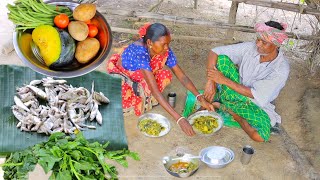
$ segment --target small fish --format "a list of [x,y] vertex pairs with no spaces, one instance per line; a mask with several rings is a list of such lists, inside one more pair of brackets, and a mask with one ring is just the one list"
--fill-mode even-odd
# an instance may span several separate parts
[[34,86],[42,83],[42,80],[32,80],[29,84],[29,85]]
[[33,100],[31,100],[27,102],[24,102],[24,105],[28,107],[35,103],[35,101]]
[[47,99],[47,97],[46,93],[42,90],[34,86],[28,85],[27,86],[29,89],[30,87],[30,90],[34,92],[36,96],[37,96],[45,100]]
[[23,109],[27,111],[28,113],[30,111],[26,105],[25,107],[25,105],[21,100],[21,99],[16,96],[14,96],[14,101],[15,103],[18,107]]
[[49,84],[54,85],[59,84],[63,84],[67,83],[67,81],[62,79],[61,80],[57,80],[51,79],[50,80],[46,80],[45,79],[44,84]]
[[12,108],[12,111],[15,117],[21,122],[22,122],[26,119],[25,118],[22,113],[21,113],[14,108]]
[[81,123],[83,124],[79,124],[80,126],[89,128],[90,129],[96,129],[96,127],[92,125],[88,125]]
[[20,122],[19,122],[16,127],[18,128],[21,127],[22,123]]
[[94,104],[92,109],[91,110],[90,116],[90,120],[91,122],[94,118],[95,119],[96,116],[98,111],[98,104],[94,99]]
[[102,125],[102,116],[99,110],[98,109],[95,119],[96,117],[96,121],[101,125]]
[[110,101],[101,91],[100,93],[94,92],[93,94],[93,98],[98,101],[104,103],[109,103]]
[[[50,77],[48,77],[41,80],[32,80],[29,84],[17,89],[17,94],[14,98],[15,105],[11,107],[14,115],[18,120],[17,126],[22,131],[35,131],[39,133],[51,134],[55,132],[74,133],[76,134],[83,130],[90,129],[96,129],[96,126],[86,125],[85,122],[91,120],[96,120],[98,124],[102,125],[102,115],[99,110],[99,106],[102,103],[110,103],[109,99],[102,93],[94,92],[94,81],[92,84],[91,92],[87,89],[83,87],[75,87],[65,84],[67,80],[56,80]],[[39,101],[38,97],[46,101],[47,102]]]

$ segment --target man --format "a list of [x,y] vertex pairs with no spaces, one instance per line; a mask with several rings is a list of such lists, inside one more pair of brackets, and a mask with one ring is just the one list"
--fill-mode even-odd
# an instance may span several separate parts
[[255,42],[248,42],[215,48],[211,50],[208,57],[207,74],[207,81],[204,94],[206,99],[212,101],[216,93],[217,83],[219,88],[217,93],[220,97],[219,103],[217,102],[213,103],[215,107],[227,112],[231,114],[234,120],[238,122],[240,126],[249,136],[252,139],[259,142],[267,141],[270,136],[270,127],[277,123],[281,123],[281,117],[275,111],[275,106],[271,103],[279,94],[281,89],[284,87],[289,74],[289,64],[279,46],[288,38],[285,32],[286,25],[273,21],[264,23],[260,23],[255,26],[257,34],[257,38]]

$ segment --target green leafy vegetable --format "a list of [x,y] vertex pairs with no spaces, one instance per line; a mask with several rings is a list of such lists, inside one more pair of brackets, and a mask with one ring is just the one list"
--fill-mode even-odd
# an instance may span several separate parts
[[55,133],[50,136],[48,141],[43,143],[38,144],[23,151],[13,153],[7,158],[5,163],[1,165],[4,171],[4,179],[27,179],[28,172],[33,171],[37,163],[40,164],[46,173],[52,170],[52,175],[50,176],[50,180],[64,180],[83,179],[88,180],[99,179],[117,179],[118,172],[114,166],[106,163],[105,158],[116,161],[124,167],[128,167],[128,163],[125,158],[129,156],[135,160],[140,160],[139,155],[126,149],[114,151],[107,151],[106,148],[110,143],[102,144],[95,142],[91,143],[87,141],[81,133],[77,134],[75,139],[62,133]]

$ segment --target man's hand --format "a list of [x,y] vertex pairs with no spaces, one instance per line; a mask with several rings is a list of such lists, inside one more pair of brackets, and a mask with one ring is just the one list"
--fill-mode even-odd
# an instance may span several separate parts
[[195,133],[192,127],[189,123],[184,117],[183,119],[179,121],[179,125],[184,133],[188,135],[188,136],[192,136],[196,134]]
[[214,98],[216,91],[216,83],[210,80],[208,80],[205,86],[204,95],[205,99],[210,102],[212,102]]
[[208,69],[207,72],[207,76],[208,80],[211,80],[219,84],[224,84],[226,79],[226,77],[219,71],[215,69]]

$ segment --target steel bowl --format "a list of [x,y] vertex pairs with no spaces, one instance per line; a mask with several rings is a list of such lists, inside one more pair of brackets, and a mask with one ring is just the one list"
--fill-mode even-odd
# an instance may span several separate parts
[[230,149],[224,147],[218,146],[212,146],[201,150],[199,156],[201,156],[201,161],[211,168],[217,169],[222,168],[226,166],[234,160],[234,152]]
[[[20,30],[13,33],[13,42],[14,48],[18,55],[25,65],[29,67],[35,71],[42,74],[53,77],[68,78],[80,76],[90,72],[97,68],[106,58],[109,53],[111,49],[112,43],[112,36],[110,27],[108,23],[101,13],[97,11],[94,19],[100,23],[98,28],[99,32],[96,38],[100,41],[100,48],[98,53],[90,62],[86,64],[82,64],[78,63],[76,59],[74,59],[73,63],[61,69],[57,70],[50,69],[45,65],[38,61],[32,52],[29,44],[25,44],[22,46],[21,36],[25,33],[31,34],[33,30],[28,30],[24,32]],[[73,10],[80,4],[72,1],[66,1],[58,0],[60,1],[53,0],[45,1],[45,3],[57,5],[66,6]]]
[[[164,166],[167,172],[173,176],[181,178],[183,178],[191,176],[199,169],[200,160],[199,159],[191,158],[189,158],[195,156],[191,154],[184,154],[179,160],[173,160],[179,156],[167,156],[163,157],[162,161],[163,161]],[[177,173],[170,170],[169,171],[170,166],[174,164],[180,162],[178,161],[183,162],[191,162],[195,164],[196,166],[197,167],[193,170],[189,172],[185,173]]]
[[199,134],[206,136],[208,136],[212,135],[217,132],[223,127],[223,123],[224,123],[223,119],[218,113],[214,112],[210,112],[207,110],[201,110],[203,111],[199,111],[189,116],[187,119],[191,125],[193,124],[195,119],[201,116],[211,116],[215,118],[217,118],[218,123],[218,127],[214,129],[212,133],[208,134],[204,134],[199,130],[193,127],[194,131],[198,133]]
[[[171,125],[168,119],[162,115],[161,114],[153,113],[145,113],[138,118],[138,122],[137,126],[138,130],[144,134],[145,136],[152,137],[160,137],[165,135],[170,131],[171,127]],[[139,123],[145,119],[151,119],[156,121],[160,124],[165,128],[164,130],[160,132],[159,136],[157,136],[151,135],[141,131],[139,127]]]

